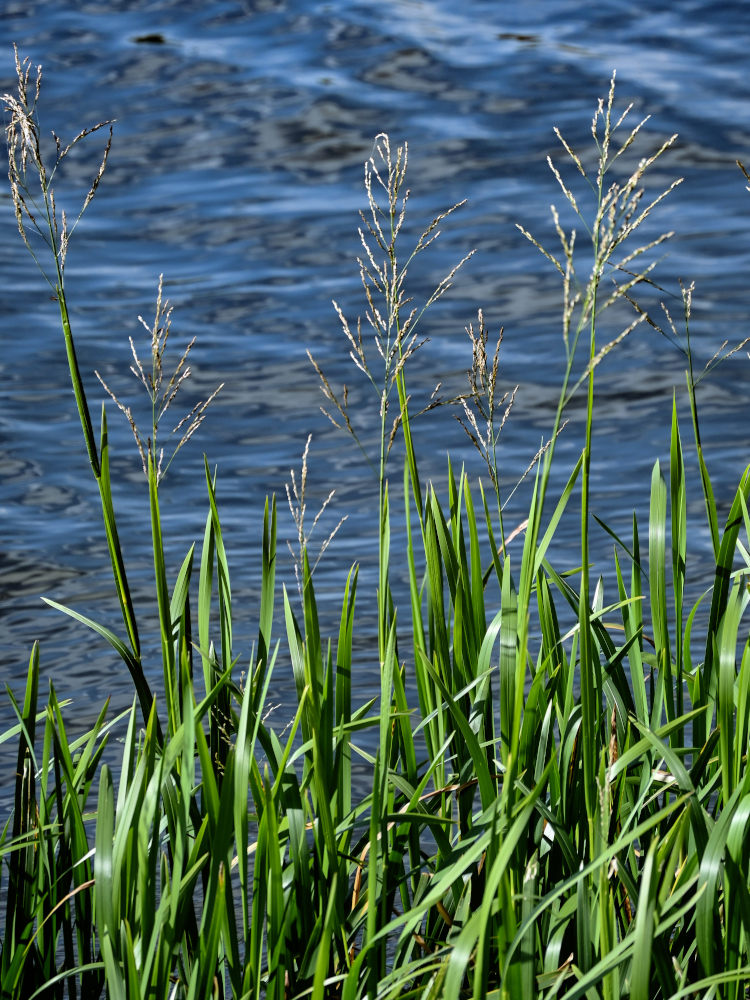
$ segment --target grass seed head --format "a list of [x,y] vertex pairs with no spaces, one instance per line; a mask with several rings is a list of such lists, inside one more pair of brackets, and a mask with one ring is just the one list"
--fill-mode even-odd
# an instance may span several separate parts
[[[416,329],[426,310],[449,289],[457,272],[475,251],[465,255],[437,284],[421,307],[413,306],[407,291],[407,278],[411,262],[438,238],[442,221],[465,203],[460,202],[435,217],[421,233],[408,255],[402,256],[401,246],[409,192],[406,186],[408,147],[406,143],[394,149],[387,133],[375,136],[371,154],[364,165],[364,184],[368,208],[360,213],[359,235],[362,251],[357,261],[366,306],[363,320],[358,318],[355,330],[337,301],[333,303],[346,343],[350,359],[378,397],[381,469],[404,419],[401,407],[408,396],[403,387],[404,369],[428,338],[419,337]],[[348,388],[336,393],[319,362],[308,352],[327,404],[322,411],[332,423],[350,434],[370,465],[375,468],[364,441],[358,436],[348,405]],[[387,426],[391,394],[399,384],[400,410]],[[432,398],[422,412],[437,405]]]
[[151,433],[144,437],[133,416],[131,408],[125,405],[105,381],[97,370],[95,374],[104,388],[127,419],[140,454],[144,472],[148,477],[149,457],[156,471],[157,483],[161,481],[175,456],[194,434],[204,419],[208,408],[223,387],[223,382],[205,400],[197,403],[175,423],[169,434],[182,433],[168,460],[164,466],[164,448],[157,445],[159,425],[181,389],[192,373],[187,361],[197,338],[190,340],[165,383],[165,369],[164,364],[172,317],[172,306],[163,296],[163,275],[160,274],[154,320],[150,326],[140,315],[138,320],[148,333],[150,342],[150,365],[145,365],[138,353],[133,338],[129,338],[134,362],[129,369],[145,389],[151,404]]
[[[17,86],[16,94],[5,93],[2,97],[6,111],[11,114],[6,129],[10,187],[16,220],[20,235],[46,279],[54,287],[61,282],[70,238],[80,219],[96,193],[105,171],[113,137],[112,121],[104,121],[80,131],[64,148],[56,133],[52,132],[56,155],[49,169],[43,154],[36,108],[40,93],[42,76],[41,66],[37,66],[33,82],[33,99],[30,94],[32,68],[29,58],[22,60],[14,45]],[[69,225],[65,211],[58,213],[52,182],[60,165],[73,148],[88,136],[108,126],[109,134],[101,160],[73,224]],[[44,269],[31,242],[27,226],[42,239],[54,254],[56,273],[49,276]]]
[[[288,503],[297,534],[297,552],[293,548],[291,543],[287,540],[287,546],[292,557],[298,590],[302,598],[302,569],[311,538],[319,521],[335,495],[335,490],[331,490],[320,507],[309,530],[306,527],[308,460],[312,434],[307,437],[302,457],[299,483],[294,470],[290,470],[290,482],[284,484]],[[311,567],[311,576],[333,539],[346,519],[344,515],[323,542]]]

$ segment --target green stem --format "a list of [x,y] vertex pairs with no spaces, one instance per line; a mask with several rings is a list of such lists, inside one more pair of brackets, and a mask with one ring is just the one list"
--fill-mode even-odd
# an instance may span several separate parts
[[386,468],[385,417],[385,390],[381,402],[381,425],[378,499],[379,563],[378,588],[378,638],[380,663],[384,661],[389,624],[388,620],[389,588],[388,576],[390,548]]
[[99,481],[101,474],[100,461],[89,410],[83,385],[72,335],[64,289],[62,282],[62,276],[58,269],[58,282],[56,286],[56,294],[59,307],[67,357],[70,375],[89,460],[95,477]]
[[52,247],[55,258],[57,273],[56,295],[58,303],[70,376],[88,457],[99,491],[111,565],[123,619],[132,651],[138,663],[139,671],[134,680],[140,692],[144,719],[148,717],[151,698],[150,688],[140,667],[140,645],[135,613],[127,579],[123,555],[120,545],[111,493],[108,466],[108,439],[104,415],[102,420],[101,441],[101,453],[97,446],[71,328],[64,287],[63,273],[56,250],[56,245],[53,240]]
[[149,450],[148,459],[148,474],[152,539],[155,579],[159,612],[168,733],[173,736],[180,724],[179,697],[179,688],[175,663],[174,641],[169,594],[166,575],[160,517],[158,494],[158,478],[152,455]]
[[594,826],[598,814],[596,733],[601,687],[600,671],[597,652],[592,641],[590,622],[589,532],[590,484],[594,391],[594,360],[596,356],[596,326],[598,291],[602,270],[600,258],[600,236],[603,175],[602,169],[599,179],[597,214],[593,234],[594,269],[590,292],[589,361],[585,439],[582,468],[581,529],[581,582],[579,598],[580,658],[580,673],[582,716],[582,743],[585,799],[589,828],[589,843],[592,856],[595,850]]

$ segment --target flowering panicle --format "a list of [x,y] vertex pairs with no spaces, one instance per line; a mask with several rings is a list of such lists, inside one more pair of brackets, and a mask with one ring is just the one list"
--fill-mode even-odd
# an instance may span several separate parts
[[[298,552],[294,551],[290,542],[286,542],[294,562],[295,576],[300,596],[302,595],[301,569],[309,543],[316,526],[335,494],[334,490],[330,491],[315,516],[311,528],[306,531],[305,520],[307,501],[308,456],[312,435],[308,435],[302,458],[301,473],[298,485],[294,470],[290,470],[291,488],[289,483],[284,484],[290,510],[297,532]],[[321,545],[317,556],[311,568],[311,573],[315,570],[322,556],[346,519],[344,515]]]
[[138,354],[133,338],[129,338],[134,364],[129,367],[131,371],[144,387],[151,402],[151,434],[144,438],[137,424],[130,407],[125,405],[107,384],[99,372],[95,373],[101,384],[125,416],[132,430],[142,461],[144,473],[148,475],[149,457],[156,471],[157,483],[161,481],[176,454],[193,435],[203,421],[208,407],[223,387],[223,382],[205,400],[198,403],[175,424],[171,431],[173,435],[183,431],[168,461],[164,465],[164,447],[156,447],[159,424],[185,382],[191,376],[191,369],[187,362],[196,338],[190,340],[178,361],[169,379],[165,383],[164,359],[171,326],[172,308],[168,300],[163,298],[163,275],[160,274],[154,322],[151,326],[139,315],[138,319],[149,334],[150,340],[151,363],[146,368]]
[[[373,152],[365,164],[364,181],[369,211],[360,213],[362,224],[358,230],[363,252],[357,261],[366,303],[365,322],[372,334],[371,347],[363,335],[361,318],[353,330],[338,302],[333,302],[347,345],[350,359],[378,394],[382,451],[387,456],[403,417],[403,399],[388,431],[387,420],[391,394],[410,359],[426,341],[418,338],[417,327],[425,311],[450,288],[457,271],[475,252],[468,253],[439,281],[421,308],[414,307],[406,290],[406,281],[411,262],[438,238],[440,224],[465,202],[460,202],[435,217],[421,234],[405,260],[398,253],[409,193],[405,186],[408,158],[407,143],[393,150],[388,135],[382,132],[375,139]],[[347,385],[337,394],[316,358],[308,350],[308,356],[318,375],[327,405],[320,408],[333,425],[349,432],[367,458],[367,454],[349,414]],[[379,360],[377,365],[372,364],[372,346]]]
[[[33,80],[30,59],[21,60],[14,46],[17,81],[17,94],[2,94],[6,111],[10,111],[10,119],[6,129],[11,193],[19,234],[51,287],[57,288],[61,283],[70,238],[80,219],[93,198],[105,171],[113,137],[112,120],[105,121],[82,130],[65,146],[53,131],[56,154],[52,168],[48,169],[42,151],[39,123],[36,111],[42,80],[42,66],[37,66]],[[58,211],[52,182],[59,167],[74,147],[87,136],[109,126],[109,134],[99,166],[74,222],[70,225],[65,211]],[[31,233],[36,233],[51,250],[55,261],[56,273],[50,277],[44,269],[30,239]]]

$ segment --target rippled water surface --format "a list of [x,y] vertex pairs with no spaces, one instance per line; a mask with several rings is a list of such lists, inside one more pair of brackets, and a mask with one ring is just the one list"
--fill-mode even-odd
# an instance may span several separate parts
[[[680,139],[652,177],[653,194],[677,175],[686,180],[660,208],[647,235],[676,231],[655,276],[674,315],[679,313],[679,279],[697,282],[693,334],[701,364],[721,345],[747,335],[750,201],[734,160],[750,158],[750,107],[747,69],[750,6],[741,2],[524,2],[387,0],[363,2],[45,2],[5,0],[0,55],[2,90],[14,87],[11,42],[44,67],[41,124],[67,138],[97,120],[117,118],[110,167],[70,247],[66,275],[82,370],[95,410],[104,396],[92,373],[98,368],[118,393],[139,400],[129,366],[128,335],[141,336],[137,315],[151,316],[159,273],[175,308],[173,338],[196,337],[191,404],[222,380],[225,388],[198,434],[171,468],[162,492],[170,562],[175,569],[191,541],[201,536],[206,501],[201,452],[218,468],[218,492],[232,568],[240,657],[246,661],[256,619],[258,547],[264,497],[279,494],[311,431],[310,507],[337,488],[327,526],[349,515],[317,573],[321,599],[331,618],[351,561],[361,561],[359,693],[364,700],[378,680],[372,657],[376,499],[373,480],[358,451],[319,414],[320,393],[305,350],[315,353],[335,383],[351,382],[363,434],[376,422],[377,402],[357,383],[331,303],[334,297],[352,319],[362,310],[356,265],[358,210],[364,206],[362,165],[380,131],[409,144],[409,241],[439,211],[466,197],[469,203],[446,223],[439,243],[414,266],[412,290],[417,303],[469,248],[478,250],[424,324],[431,342],[415,357],[410,382],[414,400],[426,399],[438,379],[448,394],[461,390],[471,355],[464,327],[482,306],[493,329],[505,326],[501,380],[520,389],[500,454],[508,483],[519,477],[552,421],[562,360],[558,274],[514,227],[519,222],[555,247],[548,206],[563,199],[545,161],[564,163],[555,124],[590,165],[590,117],[615,68],[620,103],[633,102],[633,120],[649,115],[639,155],[648,155],[673,131]],[[8,192],[0,190],[0,532],[2,679],[19,691],[32,639],[41,638],[44,671],[86,722],[108,694],[121,706],[133,697],[126,672],[96,638],[41,604],[44,593],[117,626],[96,493],[82,448],[54,301],[17,236]],[[599,383],[594,510],[624,534],[635,509],[645,517],[652,461],[667,456],[672,387],[684,396],[683,357],[645,325],[605,360]],[[747,359],[744,352],[705,382],[701,392],[708,459],[723,510],[748,458]],[[111,412],[117,506],[136,599],[146,607],[151,589],[146,489],[128,426]],[[478,476],[481,464],[450,412],[438,410],[423,418],[419,434],[424,476],[444,477],[447,453]],[[96,142],[58,180],[72,210],[95,164]],[[700,582],[707,545],[698,493],[691,496],[695,571]],[[581,429],[573,422],[559,443],[563,481],[581,447]],[[292,672],[280,665],[274,699],[284,707],[292,702]],[[574,522],[556,550],[562,568],[575,565]],[[608,557],[610,542],[601,534],[594,539],[596,559]],[[294,526],[282,515],[280,553]],[[157,687],[160,668],[155,654],[151,674]],[[291,580],[289,558],[279,568]]]

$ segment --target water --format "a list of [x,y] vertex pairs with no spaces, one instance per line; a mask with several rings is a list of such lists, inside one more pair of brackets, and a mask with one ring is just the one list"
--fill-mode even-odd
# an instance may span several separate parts
[[[410,381],[415,400],[426,397],[437,379],[459,391],[471,356],[463,329],[482,305],[493,329],[505,326],[502,381],[521,388],[500,452],[508,482],[519,476],[552,421],[561,359],[558,276],[514,228],[516,220],[554,247],[548,205],[563,199],[544,161],[549,153],[560,159],[554,124],[576,148],[586,148],[592,112],[616,67],[619,99],[652,118],[644,128],[644,153],[674,131],[681,138],[655,175],[653,191],[679,174],[686,180],[658,212],[653,231],[676,230],[657,277],[676,316],[679,278],[697,283],[693,330],[699,358],[747,334],[748,196],[734,159],[750,160],[750,109],[746,65],[750,9],[745,3],[586,3],[552,0],[509,5],[485,1],[281,2],[49,2],[8,0],[3,7],[2,90],[13,88],[12,42],[44,67],[41,124],[69,138],[86,124],[118,119],[108,172],[71,245],[66,277],[80,361],[95,413],[103,395],[91,372],[98,368],[117,392],[139,401],[129,368],[128,335],[140,336],[137,315],[151,316],[159,272],[175,308],[174,341],[196,335],[190,404],[224,380],[224,391],[164,482],[163,501],[170,565],[176,569],[190,542],[201,538],[206,501],[201,452],[219,469],[218,494],[231,563],[240,657],[246,661],[257,616],[258,549],[264,497],[282,491],[311,431],[310,509],[336,487],[336,500],[322,530],[349,516],[317,574],[324,611],[332,621],[350,562],[362,562],[357,699],[370,697],[379,685],[374,652],[375,484],[356,450],[317,411],[322,399],[305,351],[311,349],[335,383],[351,382],[363,415],[376,419],[376,401],[359,391],[330,300],[335,297],[353,320],[362,309],[356,266],[358,210],[363,207],[362,166],[379,131],[410,143],[411,233],[460,198],[470,202],[446,224],[439,244],[413,271],[417,300],[471,247],[479,250],[427,321],[431,342],[415,360]],[[46,594],[118,627],[95,489],[89,474],[70,388],[55,304],[18,238],[8,195],[0,193],[0,385],[0,632],[4,652],[1,678],[19,694],[32,640],[40,638],[43,669],[63,697],[75,697],[74,717],[87,724],[107,695],[120,707],[133,697],[127,672],[97,638],[40,603]],[[665,340],[643,326],[600,369],[594,510],[625,535],[635,508],[645,520],[652,462],[666,459],[672,391],[684,392],[683,359]],[[716,372],[701,392],[707,455],[722,510],[726,510],[748,452],[745,353]],[[147,608],[152,586],[145,483],[128,427],[110,407],[117,509],[136,601]],[[418,430],[424,477],[443,478],[447,453],[480,474],[479,460],[450,413],[437,411]],[[698,494],[690,496],[695,580],[706,584],[708,543]],[[71,207],[94,162],[78,156],[60,182]],[[563,477],[581,449],[580,428],[572,427],[559,442]],[[293,677],[283,662],[272,695],[285,713],[293,700]],[[574,523],[555,549],[562,568],[575,562]],[[280,502],[280,554],[295,532]],[[598,534],[593,556],[607,559],[611,543]],[[158,688],[160,669],[155,649],[149,674]],[[280,573],[290,582],[291,559],[281,560]]]

